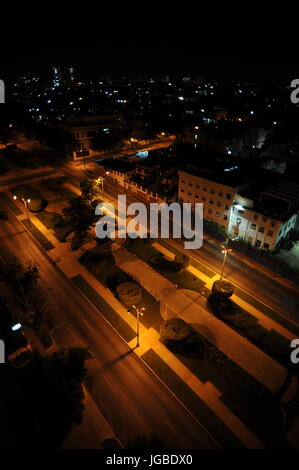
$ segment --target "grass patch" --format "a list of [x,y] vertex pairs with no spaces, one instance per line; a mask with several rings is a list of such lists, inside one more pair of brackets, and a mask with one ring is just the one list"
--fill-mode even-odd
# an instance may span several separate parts
[[258,319],[254,316],[229,299],[221,302],[215,294],[212,294],[208,300],[208,305],[213,312],[218,318],[231,327],[254,344],[283,365],[288,368],[293,368],[289,360],[290,352],[290,344],[289,340],[285,338],[274,330],[268,330],[258,323]]
[[[190,266],[191,266],[197,269],[208,277],[210,278],[214,277],[215,273],[216,272],[207,267],[202,264],[198,261],[193,258],[190,258]],[[179,254],[183,252],[183,251],[166,242],[165,240],[161,239],[160,239],[156,242],[163,246],[174,254]]]
[[299,327],[298,327],[287,319],[281,316],[269,307],[268,307],[241,289],[235,286],[235,295],[242,299],[266,315],[271,318],[279,324],[283,326],[291,332],[293,332],[299,338]]
[[132,328],[118,315],[114,310],[103,298],[86,280],[82,275],[77,275],[73,277],[72,276],[71,280],[99,311],[118,332],[125,340],[126,342],[130,342],[136,335]]
[[25,198],[25,199],[29,198],[33,200],[37,200],[46,201],[46,198],[35,188],[27,184],[21,184],[23,185],[18,185],[10,189],[10,192],[14,195],[18,196],[20,198]]
[[[172,263],[167,260],[162,254],[153,247],[142,240],[138,239],[134,240],[130,239],[127,245],[127,249],[133,252],[138,257],[142,260],[148,264],[160,274],[167,279],[175,284],[180,288],[185,289],[189,289],[193,290],[197,292],[201,292],[205,284],[205,282],[196,277],[186,270],[181,272],[177,272],[171,271],[172,267]],[[150,261],[154,258],[159,261],[154,264]]]
[[[104,255],[100,253],[95,256],[98,256],[98,260],[92,260],[90,256],[90,252],[86,252],[79,260],[92,275],[101,283],[106,287],[110,289],[113,294],[116,298],[116,285],[121,281],[130,281],[136,283],[130,276],[119,268],[115,263],[111,255],[107,254]],[[153,327],[158,333],[162,322],[162,318],[160,314],[159,304],[141,285],[142,297],[141,305],[146,308],[145,314],[139,318],[141,322],[146,328]],[[134,308],[131,313],[136,316]]]
[[53,229],[57,223],[61,222],[61,221],[63,218],[60,214],[53,212],[44,211],[37,214],[36,215],[36,216],[41,223],[48,229]]
[[1,192],[0,195],[1,200],[5,203],[15,215],[19,215],[23,214],[23,210],[22,212],[19,208],[7,194],[3,192]]
[[61,198],[67,200],[77,197],[77,194],[70,189],[65,187],[64,185],[68,182],[68,178],[65,176],[60,176],[58,177],[54,177],[43,180],[43,183],[47,189],[57,195]]
[[242,443],[230,430],[210,409],[193,391],[160,357],[160,356],[151,349],[142,355],[142,358],[149,366],[174,393],[181,401],[192,413],[207,429],[215,438],[223,448],[230,449],[240,449],[245,447]]
[[38,228],[31,222],[31,227],[27,219],[21,221],[24,226],[31,232],[34,237],[39,243],[46,251],[49,251],[54,248],[53,244],[44,236],[42,232],[40,232]]

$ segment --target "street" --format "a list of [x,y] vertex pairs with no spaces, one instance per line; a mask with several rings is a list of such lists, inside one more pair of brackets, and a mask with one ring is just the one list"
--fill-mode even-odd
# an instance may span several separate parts
[[7,260],[17,256],[24,262],[31,261],[39,265],[42,286],[52,289],[49,295],[56,311],[55,320],[56,327],[53,336],[59,347],[78,346],[90,347],[94,358],[87,364],[92,385],[92,396],[116,432],[120,440],[124,443],[139,434],[153,432],[177,448],[217,448],[215,441],[178,401],[152,374],[111,327],[44,255],[33,241],[31,237],[10,214],[8,221],[1,221],[0,228],[1,253]]

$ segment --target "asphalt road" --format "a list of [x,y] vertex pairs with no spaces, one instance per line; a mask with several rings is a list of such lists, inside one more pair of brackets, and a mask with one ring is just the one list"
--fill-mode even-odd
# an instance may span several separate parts
[[202,448],[207,449],[217,447],[215,441],[166,388],[158,381],[101,316],[81,295],[44,255],[32,240],[31,237],[10,214],[8,221],[0,221],[0,253],[7,260],[17,255],[24,263],[29,260],[39,264],[42,285],[46,288],[51,288],[49,295],[51,305],[55,310],[55,329],[54,338],[59,347],[80,345],[90,347],[94,358],[88,363],[91,380],[93,397],[108,419],[122,442],[126,442],[138,434],[152,432],[160,436],[177,448]]

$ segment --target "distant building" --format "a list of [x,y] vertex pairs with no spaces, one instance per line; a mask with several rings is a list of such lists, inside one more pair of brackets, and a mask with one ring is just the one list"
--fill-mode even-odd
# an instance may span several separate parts
[[236,194],[235,199],[235,203],[232,209],[228,231],[234,237],[240,238],[250,243],[256,247],[268,250],[274,249],[281,239],[285,238],[289,231],[297,227],[299,201],[299,186],[287,182],[283,182],[264,190],[254,199],[245,196],[241,194]]
[[199,203],[203,203],[203,213],[204,219],[215,222],[227,230],[229,225],[230,215],[231,211],[237,192],[248,185],[246,181],[242,186],[237,178],[227,178],[224,172],[220,177],[219,175],[203,176],[195,170],[188,170],[186,171],[179,171],[179,180],[178,197],[180,202]]
[[129,181],[132,176],[135,172],[135,164],[129,161],[126,161],[122,159],[105,159],[97,161],[98,165],[105,170],[106,173],[110,180],[112,180],[117,184],[124,187],[126,182]]
[[71,118],[58,125],[67,133],[69,137],[66,146],[66,152],[69,158],[76,160],[78,158],[92,155],[92,144],[94,136],[96,132],[101,130],[116,135],[122,132],[124,125],[123,115],[119,114],[107,114],[103,115],[89,116],[83,117]]
[[53,66],[52,70],[53,76],[53,87],[55,88],[63,86],[71,86],[72,84],[75,80],[75,70],[73,66]]

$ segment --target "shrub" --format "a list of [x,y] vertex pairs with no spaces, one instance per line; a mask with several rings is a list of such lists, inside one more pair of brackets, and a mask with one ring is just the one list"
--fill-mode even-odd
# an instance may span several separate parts
[[116,288],[117,296],[122,303],[127,307],[132,307],[130,306],[138,304],[141,302],[142,298],[142,291],[139,285],[133,282],[126,282],[119,284]]
[[182,341],[187,339],[190,335],[192,331],[192,327],[188,324],[181,318],[172,318],[166,321],[161,324],[160,331],[161,340],[166,342],[171,341]]
[[181,270],[187,269],[190,264],[190,260],[189,256],[183,253],[179,253],[177,254],[176,254],[174,259],[174,263],[176,266],[178,271],[183,271]]
[[213,294],[216,294],[222,297],[227,298],[231,297],[232,296],[234,291],[234,287],[230,282],[223,280],[218,280],[213,283],[212,290]]
[[34,200],[30,200],[30,202],[28,204],[28,209],[32,212],[37,212],[42,210],[43,208],[43,204],[42,200],[38,199],[32,199]]

